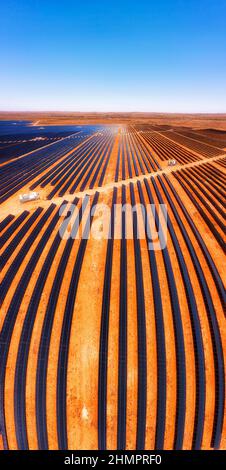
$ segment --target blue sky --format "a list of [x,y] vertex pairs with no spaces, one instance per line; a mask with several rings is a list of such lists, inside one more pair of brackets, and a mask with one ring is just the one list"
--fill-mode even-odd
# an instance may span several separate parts
[[121,111],[190,112],[226,112],[226,0],[105,0],[64,0],[2,0],[0,9],[0,110]]

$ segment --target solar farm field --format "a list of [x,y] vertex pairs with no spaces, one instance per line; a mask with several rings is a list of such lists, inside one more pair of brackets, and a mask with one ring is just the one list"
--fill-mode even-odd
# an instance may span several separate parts
[[[0,449],[92,449],[142,450],[147,449],[226,449],[226,402],[225,397],[226,345],[225,274],[226,132],[146,125],[133,122],[127,125],[57,126],[52,129],[29,129],[24,122],[16,133],[10,123],[0,127],[0,358]],[[35,191],[39,195],[36,200],[22,203],[18,196]],[[176,160],[171,167],[168,160]]]

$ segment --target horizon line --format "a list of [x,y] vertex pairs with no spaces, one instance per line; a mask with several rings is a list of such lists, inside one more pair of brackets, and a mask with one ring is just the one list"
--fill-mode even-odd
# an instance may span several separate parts
[[39,114],[41,113],[46,114],[50,113],[69,114],[144,114],[148,115],[153,114],[161,114],[194,115],[226,115],[226,109],[224,112],[198,111],[191,112],[191,111],[178,112],[176,111],[125,111],[127,110],[121,111],[87,111],[83,111],[55,110],[50,110],[52,109],[46,110],[1,110],[0,108],[0,113],[6,114],[22,113],[26,114],[33,113]]

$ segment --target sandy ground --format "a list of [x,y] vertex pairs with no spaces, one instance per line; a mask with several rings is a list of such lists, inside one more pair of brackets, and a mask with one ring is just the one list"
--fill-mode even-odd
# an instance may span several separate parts
[[42,112],[30,113],[26,112],[22,113],[14,112],[0,112],[0,120],[27,120],[32,121],[33,125],[42,125],[93,124],[131,124],[132,122],[143,124],[141,125],[190,127],[198,129],[215,129],[226,130],[226,114],[187,114],[165,113],[109,113],[82,113],[74,112],[68,113],[58,112]]

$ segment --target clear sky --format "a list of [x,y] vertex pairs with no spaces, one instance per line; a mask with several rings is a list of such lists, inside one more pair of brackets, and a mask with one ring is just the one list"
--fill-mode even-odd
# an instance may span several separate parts
[[59,0],[2,0],[0,8],[0,110],[125,111],[188,112],[226,112],[226,0]]

